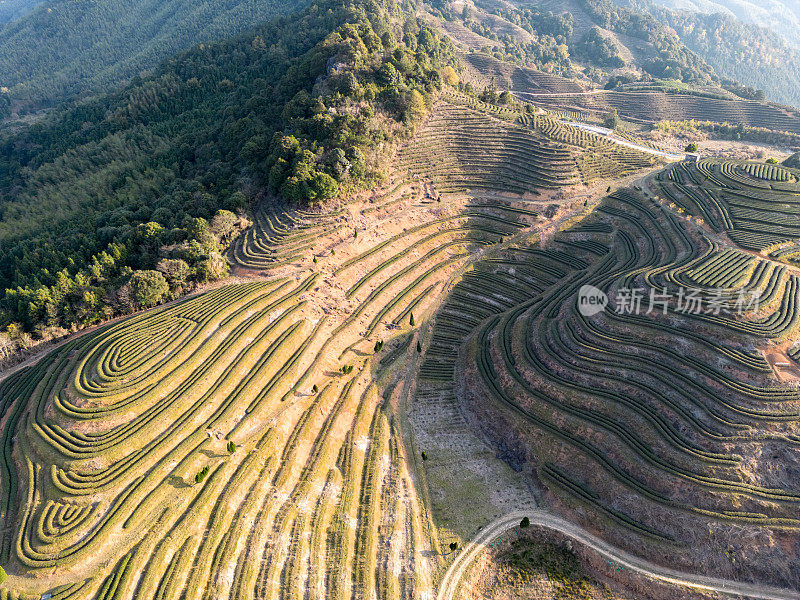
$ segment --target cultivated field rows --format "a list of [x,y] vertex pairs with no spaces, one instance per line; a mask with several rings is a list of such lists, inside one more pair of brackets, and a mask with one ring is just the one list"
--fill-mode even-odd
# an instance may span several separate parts
[[796,110],[773,104],[739,99],[731,100],[688,94],[642,91],[598,90],[594,93],[580,95],[561,93],[525,96],[525,99],[548,110],[567,110],[591,113],[598,117],[615,108],[623,118],[639,123],[651,123],[663,120],[696,120],[766,128],[771,130],[800,133],[800,117]]
[[[452,98],[439,103],[414,140],[399,152],[395,174],[382,189],[357,195],[333,210],[296,209],[265,201],[254,214],[254,226],[233,244],[229,257],[241,282],[132,317],[71,341],[1,382],[0,560],[10,575],[2,593],[11,598],[159,598],[423,598],[432,596],[456,543],[463,543],[498,515],[546,502],[597,528],[624,547],[642,538],[654,548],[685,549],[687,565],[708,548],[680,532],[733,523],[738,529],[715,538],[739,563],[713,565],[719,572],[742,564],[738,542],[748,535],[772,540],[758,560],[776,559],[778,579],[792,565],[778,543],[796,536],[798,491],[792,484],[799,392],[775,383],[772,365],[759,350],[769,340],[783,348],[796,336],[798,277],[787,260],[731,244],[736,235],[756,235],[758,219],[781,219],[790,239],[796,173],[779,168],[709,162],[675,165],[650,183],[651,195],[620,190],[592,211],[597,198],[582,184],[653,166],[652,157],[626,150],[593,164],[589,157],[608,154],[594,134],[563,126],[549,117],[505,111]],[[610,292],[631,285],[719,287],[732,299],[741,290],[760,290],[763,310],[744,319],[721,315],[622,316],[607,312],[590,321],[576,313],[573,294],[585,282]]]
[[424,125],[415,140],[400,153],[399,165],[413,175],[425,175],[442,191],[458,192],[468,189],[502,189],[510,192],[535,194],[539,190],[608,178],[620,178],[659,164],[657,157],[615,143],[598,134],[564,124],[551,116],[517,112],[509,107],[490,105],[450,89]]
[[[432,593],[451,539],[459,534],[436,525],[416,466],[420,451],[404,415],[415,394],[414,367],[425,351],[416,331],[474,260],[526,239],[549,221],[539,216],[552,200],[550,190],[537,191],[536,201],[463,194],[443,198],[431,181],[406,177],[406,164],[383,189],[357,196],[335,210],[289,209],[265,202],[254,215],[254,225],[229,251],[235,276],[251,282],[231,285],[115,323],[66,343],[34,365],[14,373],[0,384],[2,443],[0,514],[3,531],[0,560],[10,575],[3,597],[33,599],[46,592],[54,598],[419,598]],[[469,443],[476,461],[500,463],[477,437]],[[578,183],[577,175],[560,176],[558,164],[550,172],[549,187]],[[550,154],[552,143],[542,137],[519,155],[536,161],[537,146]]]
[[[764,187],[762,174],[790,187],[786,175],[742,164],[675,165],[641,192],[622,190],[611,195],[580,224],[559,233],[545,249],[519,249],[498,260],[480,261],[473,280],[463,279],[437,316],[432,346],[439,349],[439,368],[431,352],[419,379],[455,368],[456,376],[450,383],[475,416],[476,425],[504,452],[507,463],[529,469],[548,490],[544,501],[619,545],[654,559],[689,569],[703,563],[705,570],[728,578],[792,586],[796,581],[800,491],[800,437],[796,434],[800,413],[799,379],[776,372],[775,360],[797,338],[800,273],[765,254],[737,248],[720,232],[741,227],[727,200],[751,203],[766,219],[791,221],[793,189]],[[676,290],[681,286],[696,289],[707,308],[719,297],[728,302],[726,310],[687,312],[676,297],[648,312],[648,291]],[[584,285],[596,286],[617,304],[592,317],[577,310],[578,291]],[[629,289],[644,290],[641,313],[625,309],[620,300]],[[736,299],[759,294],[759,305],[734,313]],[[466,352],[451,348],[454,340],[469,337]]]

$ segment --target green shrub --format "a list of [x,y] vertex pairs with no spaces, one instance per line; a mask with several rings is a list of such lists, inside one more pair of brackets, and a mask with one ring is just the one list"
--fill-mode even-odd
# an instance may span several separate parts
[[227,444],[227,451],[232,454],[236,451],[237,447],[236,443],[230,440]]
[[201,484],[208,474],[210,470],[208,466],[204,466],[195,476],[195,483],[199,484],[200,482]]
[[620,121],[619,116],[616,109],[612,109],[611,113],[608,113],[603,122],[603,126],[609,129],[614,130],[618,128]]

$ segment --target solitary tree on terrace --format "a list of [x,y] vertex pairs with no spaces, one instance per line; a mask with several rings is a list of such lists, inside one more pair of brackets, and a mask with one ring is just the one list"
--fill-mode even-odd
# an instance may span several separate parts
[[619,126],[620,120],[616,109],[612,109],[612,111],[608,114],[603,122],[603,126],[609,129],[614,130]]
[[204,466],[195,476],[195,483],[199,484],[202,483],[208,474],[210,470],[208,466]]

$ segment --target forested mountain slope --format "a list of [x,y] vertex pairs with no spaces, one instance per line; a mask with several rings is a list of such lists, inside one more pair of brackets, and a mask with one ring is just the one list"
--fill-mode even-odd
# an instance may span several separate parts
[[127,301],[115,294],[130,275],[130,269],[153,270],[160,258],[183,262],[174,293],[180,293],[185,280],[204,280],[222,273],[214,261],[217,248],[208,226],[219,209],[244,209],[255,194],[268,188],[291,201],[314,203],[376,182],[380,152],[424,115],[427,95],[440,86],[440,71],[454,60],[448,41],[413,18],[394,26],[382,20],[387,10],[377,3],[361,2],[355,6],[321,0],[297,15],[278,20],[236,38],[196,48],[164,64],[155,74],[119,92],[59,112],[19,133],[0,135],[0,287],[8,290],[1,299],[5,318],[28,327],[92,323]]
[[[718,82],[718,77],[707,63],[683,44],[672,31],[648,13],[617,6],[598,0],[557,0],[553,2],[537,2],[535,6],[478,0],[460,11],[455,4],[445,4],[439,9],[445,21],[461,25],[473,35],[468,39],[462,34],[460,39],[472,48],[492,55],[496,58],[572,78],[588,77],[595,83],[606,80],[610,74],[633,73],[649,78],[674,79],[694,85],[706,85]],[[452,32],[453,24],[445,27]]]
[[196,43],[211,41],[244,31],[276,15],[287,14],[306,3],[301,0],[229,0],[210,2],[197,2],[189,0],[106,0],[99,2],[84,0],[52,0],[41,5],[18,20],[0,27],[0,86],[9,88],[11,97],[28,105],[35,105],[86,91],[102,91],[157,65],[161,60]]
[[[651,14],[659,21],[674,29],[683,43],[712,66],[719,76],[739,81],[748,86],[764,90],[769,98],[781,103],[795,105],[800,105],[800,75],[796,67],[800,62],[800,50],[773,31],[741,20],[732,15],[719,12],[705,13],[694,11],[665,9],[648,0],[615,0],[617,4],[627,5]],[[797,19],[786,8],[788,14],[779,20],[789,23]]]
[[771,29],[796,45],[800,45],[800,2],[794,0],[656,0],[658,4],[674,9],[685,10],[707,13],[719,13],[734,17],[746,23],[750,23]]
[[[800,51],[773,31],[738,19],[731,14],[668,9],[650,0],[571,0],[539,1],[533,8],[526,4],[503,5],[477,0],[474,5],[495,16],[501,17],[527,31],[536,30],[536,46],[546,46],[548,50],[537,63],[537,67],[569,77],[585,75],[596,84],[608,79],[609,75],[631,79],[672,79],[695,85],[722,84],[747,98],[755,98],[755,90],[763,90],[768,98],[779,103],[794,105],[800,104],[800,77],[794,65],[800,63]],[[470,15],[464,24],[500,49],[492,52],[496,57],[507,61],[509,57],[529,58],[521,48],[532,43],[508,32],[500,32],[478,15]],[[547,27],[548,22],[557,23],[558,27]],[[477,26],[469,21],[481,21]]]

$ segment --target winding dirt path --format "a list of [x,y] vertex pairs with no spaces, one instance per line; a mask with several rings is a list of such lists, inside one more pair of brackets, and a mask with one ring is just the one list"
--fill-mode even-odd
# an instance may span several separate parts
[[454,600],[457,587],[465,571],[484,549],[487,544],[519,524],[523,517],[528,516],[532,524],[557,531],[590,548],[608,560],[639,574],[667,583],[683,586],[705,592],[711,592],[760,600],[800,600],[800,592],[786,589],[714,578],[702,575],[682,572],[658,565],[635,556],[615,547],[576,525],[542,510],[534,511],[515,511],[493,521],[465,546],[448,569],[443,578],[437,595],[437,600]]

